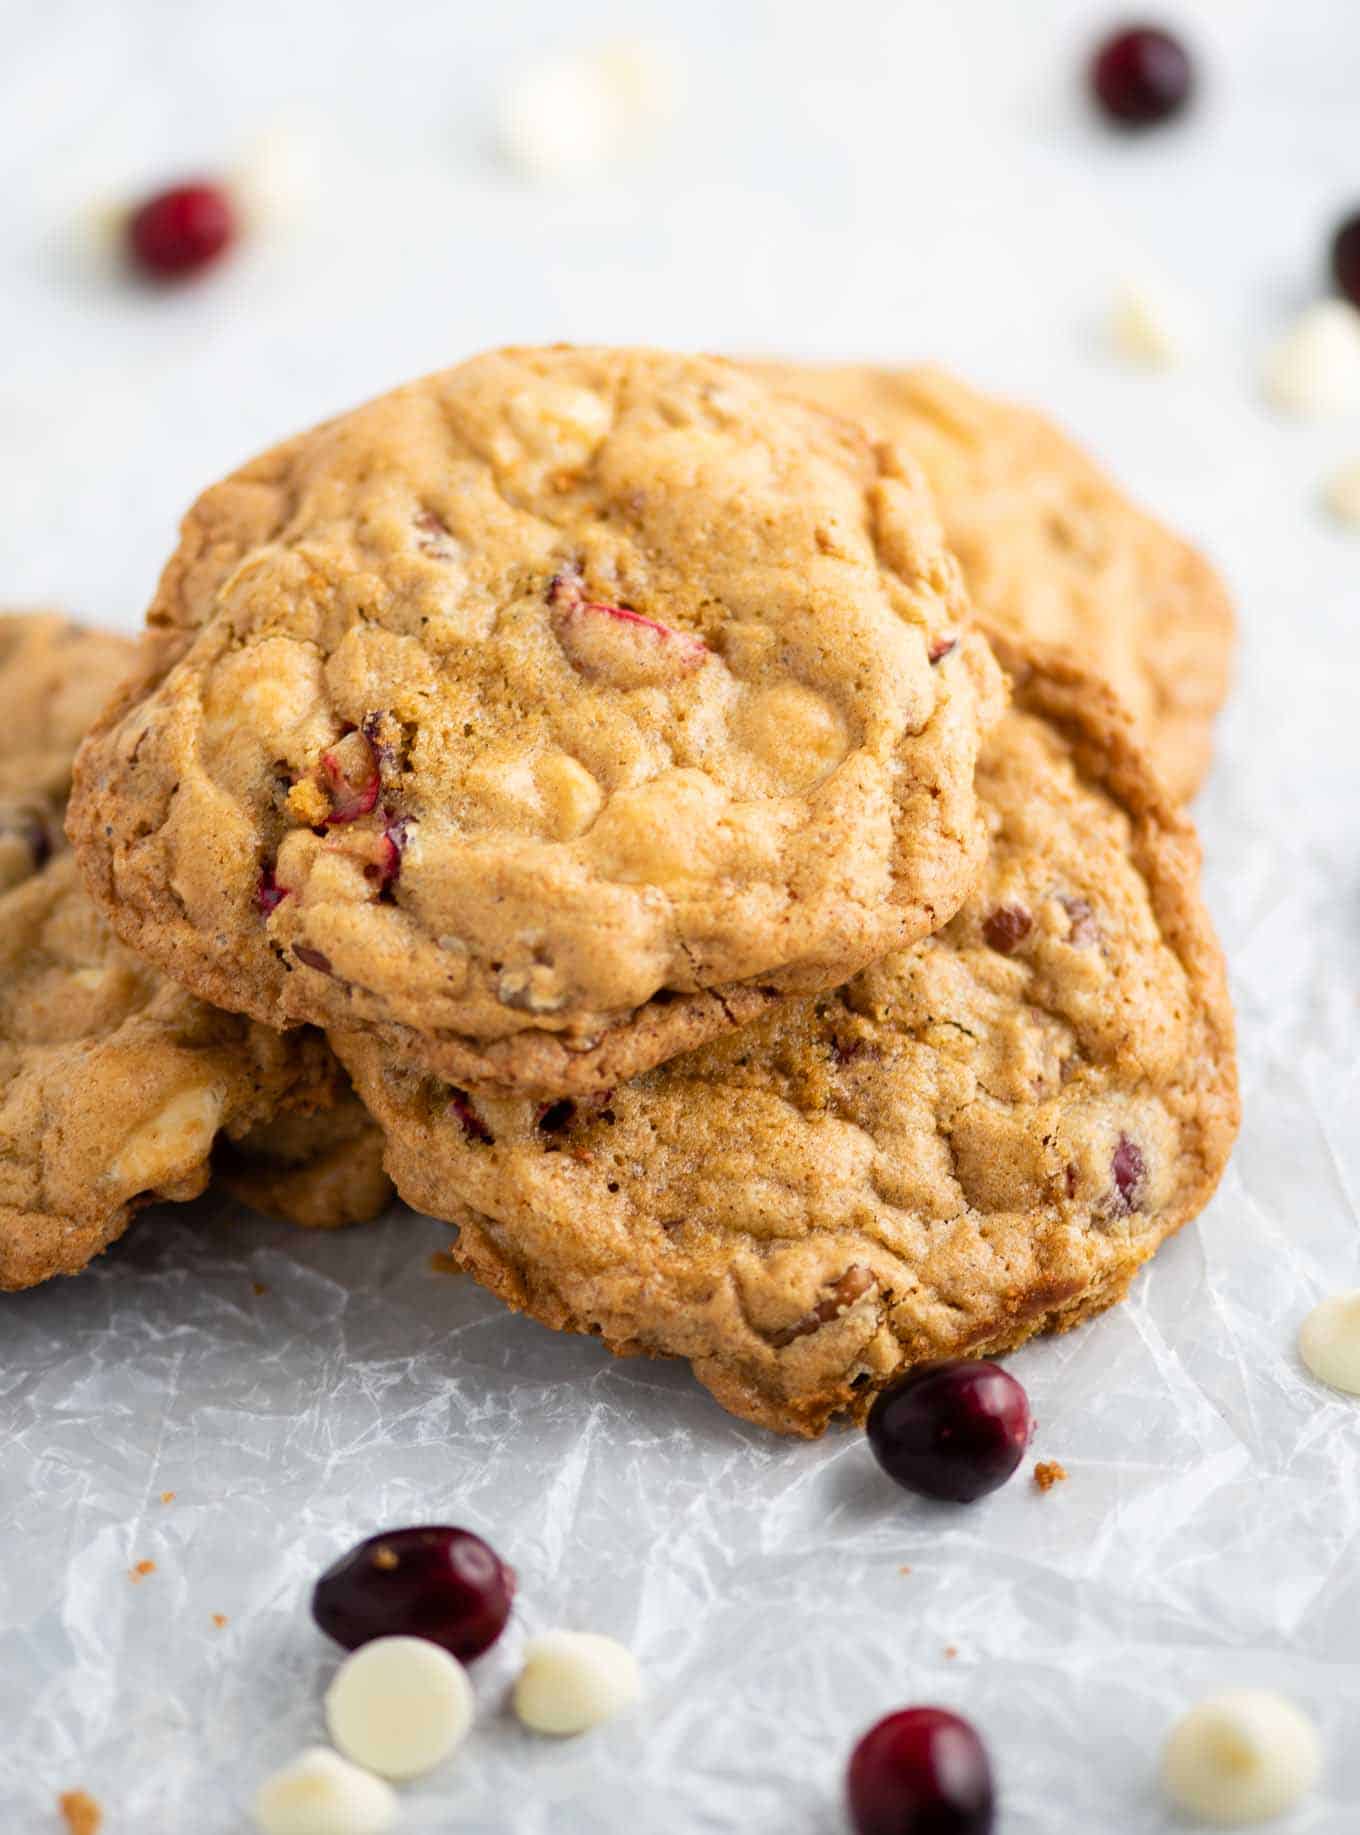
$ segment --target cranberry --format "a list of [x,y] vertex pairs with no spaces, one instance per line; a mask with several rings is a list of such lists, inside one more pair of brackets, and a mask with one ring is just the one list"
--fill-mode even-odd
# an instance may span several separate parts
[[932,641],[928,653],[928,660],[932,665],[939,662],[951,654],[957,646],[958,638],[954,634],[939,637]]
[[1030,912],[1021,905],[1003,905],[992,911],[982,924],[983,936],[989,947],[1003,955],[1010,957],[1029,934],[1033,921]]
[[374,1639],[394,1635],[414,1636],[433,1642],[464,1662],[482,1654],[499,1638],[509,1617],[515,1588],[515,1574],[478,1535],[454,1526],[409,1527],[367,1538],[327,1570],[316,1583],[312,1601],[313,1616],[320,1629],[349,1651]]
[[263,866],[256,888],[255,900],[258,911],[266,918],[272,914],[289,894],[289,889],[279,885],[275,877],[273,863]]
[[1333,239],[1331,253],[1331,264],[1336,285],[1344,296],[1356,307],[1360,309],[1360,211],[1356,211],[1340,225]]
[[377,802],[381,786],[379,763],[371,743],[360,732],[352,732],[333,749],[322,754],[320,763],[321,773],[331,800],[331,809],[326,819],[326,826],[347,824],[372,811]]
[[1121,126],[1134,129],[1156,125],[1180,113],[1190,101],[1194,87],[1194,72],[1188,53],[1179,40],[1166,31],[1152,25],[1128,25],[1104,41],[1095,54],[1090,69],[1090,81],[1098,103],[1110,119]]
[[133,260],[145,274],[160,281],[186,277],[202,269],[220,257],[236,236],[236,220],[231,200],[222,187],[206,181],[180,184],[152,195],[133,212],[126,226],[127,247]]
[[988,1756],[979,1735],[967,1721],[942,1708],[926,1706],[905,1709],[884,1717],[861,1738],[851,1757],[847,1774],[848,1804],[856,1835],[988,1835],[993,1826],[993,1787]]
[[481,1144],[494,1144],[494,1137],[477,1113],[465,1092],[454,1089],[450,1091],[449,1104],[450,1111],[458,1121],[466,1138]]
[[1028,1447],[1032,1426],[1026,1393],[1015,1379],[991,1361],[956,1360],[909,1373],[877,1395],[865,1426],[872,1451],[886,1473],[905,1488],[933,1498],[970,1503],[1000,1486],[1013,1474]]
[[1146,1163],[1141,1149],[1128,1136],[1121,1133],[1112,1156],[1111,1169],[1117,1193],[1116,1214],[1123,1215],[1135,1209],[1142,1196],[1146,1172]]

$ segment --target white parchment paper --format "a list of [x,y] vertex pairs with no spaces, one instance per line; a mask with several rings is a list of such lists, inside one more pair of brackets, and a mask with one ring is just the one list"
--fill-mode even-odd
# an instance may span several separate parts
[[[1319,1720],[1329,1750],[1324,1788],[1282,1830],[1344,1835],[1360,1824],[1360,1404],[1319,1390],[1296,1362],[1296,1325],[1316,1297],[1360,1282],[1360,547],[1321,522],[1314,499],[1326,467],[1360,450],[1360,425],[1281,429],[1252,394],[1259,345],[1311,287],[1322,229],[1354,180],[1354,85],[1360,15],[1324,0],[1184,6],[1214,56],[1215,102],[1186,134],[1131,156],[1100,139],[1069,102],[1069,71],[1104,10],[1067,0],[915,7],[754,7],[748,41],[730,4],[689,8],[690,60],[708,85],[656,171],[562,197],[509,189],[478,164],[478,86],[568,29],[558,8],[418,9],[377,32],[370,9],[52,4],[11,10],[1,127],[0,592],[54,595],[88,616],[133,625],[189,494],[255,446],[396,379],[511,335],[635,338],[719,347],[946,357],[982,379],[1044,400],[1225,566],[1242,607],[1242,671],[1199,816],[1239,1008],[1246,1120],[1222,1193],[1108,1317],[1013,1359],[1041,1423],[1031,1457],[1060,1459],[1071,1477],[1044,1496],[1027,1477],[967,1511],[916,1503],[882,1480],[856,1432],[791,1445],[728,1419],[678,1368],[625,1362],[512,1317],[465,1279],[431,1269],[444,1227],[406,1214],[327,1239],[258,1221],[216,1200],[152,1213],[85,1277],[0,1300],[0,1835],[54,1835],[57,1792],[82,1785],[105,1805],[107,1835],[237,1835],[259,1778],[321,1732],[320,1695],[337,1659],[306,1613],[319,1569],[373,1528],[443,1518],[480,1530],[520,1570],[520,1608],[503,1645],[476,1666],[478,1730],[446,1772],[404,1792],[404,1829],[482,1835],[837,1835],[843,1761],[863,1726],[895,1705],[942,1701],[976,1720],[995,1755],[1003,1835],[1168,1835],[1155,1758],[1169,1719],[1204,1689],[1245,1682],[1288,1690]],[[264,243],[201,293],[148,302],[75,270],[51,229],[73,197],[222,154],[243,123],[296,92],[321,105],[344,152],[296,243]],[[524,1735],[503,1708],[522,1637],[556,1623],[614,1632],[637,1651],[648,1693],[629,1720],[562,1746]],[[1153,382],[1117,371],[1089,330],[1115,277],[1141,247],[1197,293],[1210,329],[1184,374]],[[589,6],[568,27],[578,37],[618,24]],[[673,26],[664,8],[639,6],[630,25]]]

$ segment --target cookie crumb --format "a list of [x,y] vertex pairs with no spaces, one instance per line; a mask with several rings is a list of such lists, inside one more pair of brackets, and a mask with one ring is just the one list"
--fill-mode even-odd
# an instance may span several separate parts
[[429,1266],[432,1272],[443,1274],[458,1274],[463,1272],[461,1265],[452,1251],[440,1249],[432,1252],[429,1258]]
[[58,1800],[58,1808],[70,1835],[97,1835],[103,1820],[102,1809],[98,1802],[82,1789],[62,1793]]
[[167,1490],[161,1494],[160,1502],[164,1505],[168,1505],[175,1500],[176,1494],[173,1490]]
[[958,1646],[951,1644],[944,1647],[943,1655],[948,1660],[953,1660],[959,1655]]
[[214,1626],[219,1629],[224,1628],[229,1622],[227,1616],[219,1612],[215,1612],[211,1615]]
[[143,1559],[135,1564],[130,1571],[130,1577],[135,1583],[156,1571],[156,1563],[148,1559]]
[[1036,1464],[1033,1476],[1035,1485],[1045,1493],[1058,1483],[1067,1480],[1068,1474],[1064,1466],[1058,1461],[1041,1461]]
[[899,1574],[905,1576],[911,1574],[913,1570],[910,1565],[901,1565],[898,1570]]
[[252,1281],[252,1292],[257,1298],[266,1295],[269,1291],[268,1286],[264,1283],[257,1281]]

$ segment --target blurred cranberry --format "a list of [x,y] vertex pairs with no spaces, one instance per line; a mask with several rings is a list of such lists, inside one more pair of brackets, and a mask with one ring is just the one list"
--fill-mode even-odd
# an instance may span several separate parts
[[236,221],[231,199],[221,186],[204,181],[176,185],[151,196],[132,213],[126,228],[127,247],[134,262],[144,274],[159,281],[189,277],[218,259],[235,238]]
[[884,1717],[861,1738],[852,1755],[847,1772],[848,1802],[855,1835],[988,1835],[993,1826],[993,1785],[986,1749],[971,1724],[944,1709],[926,1706],[902,1710]]
[[1331,264],[1336,285],[1344,296],[1356,307],[1360,309],[1360,211],[1356,211],[1341,224],[1334,236],[1331,251]]
[[1090,69],[1090,82],[1099,106],[1112,121],[1124,127],[1139,128],[1160,124],[1181,112],[1190,101],[1194,88],[1194,71],[1188,52],[1179,40],[1166,31],[1152,25],[1141,24],[1124,27],[1104,41],[1095,54]]
[[957,1360],[907,1374],[878,1394],[867,1417],[866,1432],[872,1451],[886,1473],[905,1488],[932,1498],[970,1503],[1000,1486],[1014,1473],[1030,1441],[1032,1424],[1025,1390],[1004,1370],[989,1361]]

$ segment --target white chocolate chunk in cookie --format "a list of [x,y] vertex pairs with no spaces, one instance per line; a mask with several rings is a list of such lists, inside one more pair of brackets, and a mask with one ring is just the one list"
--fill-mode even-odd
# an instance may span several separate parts
[[1318,1304],[1304,1320],[1299,1333],[1299,1354],[1311,1374],[1325,1384],[1348,1393],[1360,1395],[1360,1290],[1330,1296]]
[[1321,1746],[1315,1727],[1289,1700],[1271,1691],[1239,1689],[1207,1698],[1188,1711],[1173,1727],[1163,1753],[1162,1778],[1167,1791],[1181,1810],[1219,1826],[1243,1826],[1273,1819],[1294,1806],[1315,1784],[1321,1768]]
[[606,1635],[558,1629],[532,1640],[526,1648],[524,1664],[514,1690],[514,1708],[522,1722],[536,1732],[559,1736],[576,1735],[620,1714],[639,1697],[641,1686],[637,1661],[626,1647]]
[[462,1665],[442,1648],[421,1638],[398,1636],[377,1639],[356,1650],[342,1665],[325,1696],[325,1712],[331,1737],[344,1756],[384,1777],[399,1780],[415,1778],[439,1765],[465,1738],[472,1724],[475,1703],[470,1683]]
[[1360,530],[1360,458],[1344,464],[1330,475],[1324,489],[1324,500],[1327,507],[1338,522],[1353,530]]
[[206,1159],[222,1119],[224,1107],[223,1091],[215,1085],[187,1088],[176,1095],[129,1137],[109,1170],[114,1185],[133,1193],[151,1191],[177,1179]]
[[322,1746],[308,1748],[262,1784],[255,1799],[254,1816],[261,1835],[380,1835],[396,1822],[398,1799],[387,1783]]
[[763,764],[775,773],[782,788],[790,791],[810,789],[841,762],[850,746],[843,716],[825,697],[799,683],[788,682],[764,689],[742,699],[735,723],[738,737]]

